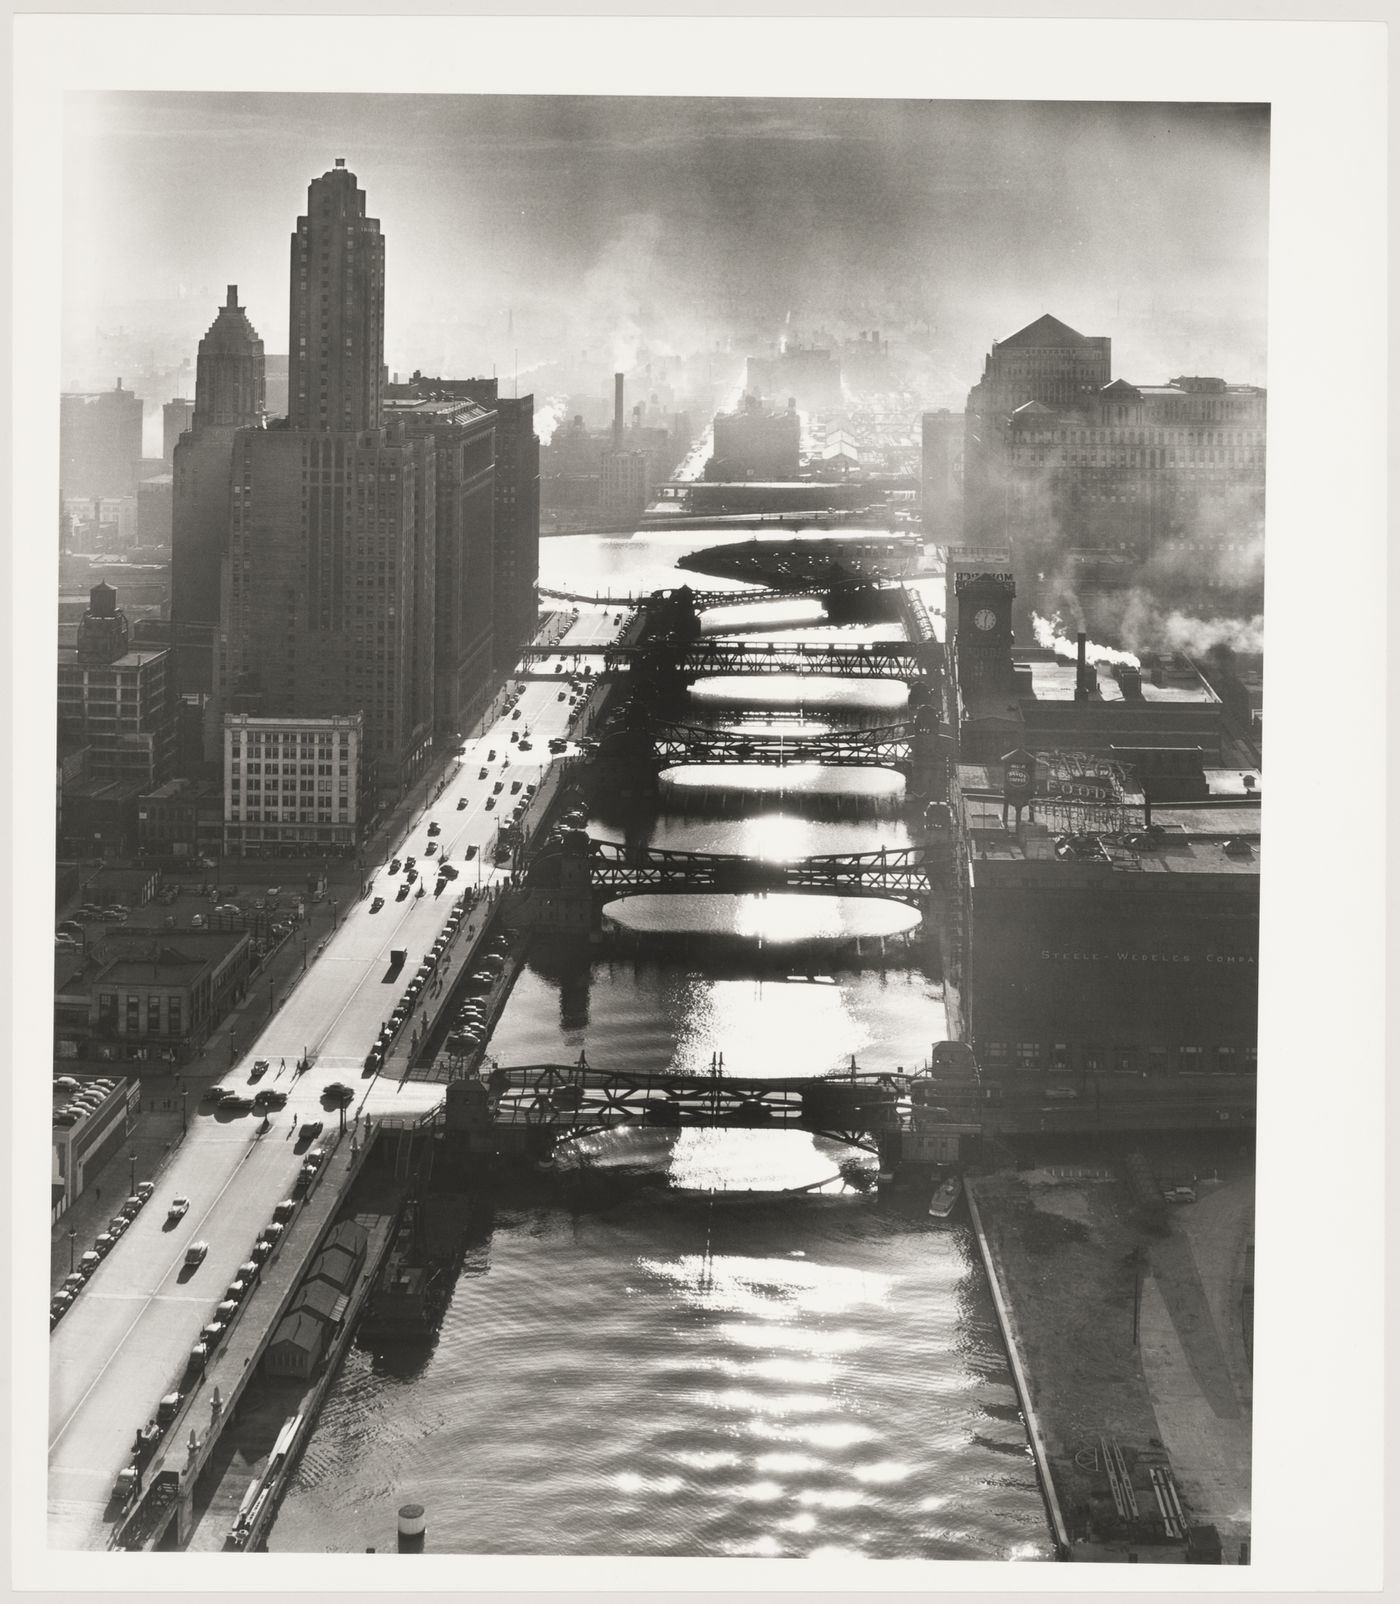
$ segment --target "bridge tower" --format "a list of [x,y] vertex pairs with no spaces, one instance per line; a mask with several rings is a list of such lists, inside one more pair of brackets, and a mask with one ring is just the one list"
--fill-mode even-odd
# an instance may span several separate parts
[[601,926],[601,910],[594,897],[590,865],[590,841],[585,831],[565,831],[541,851],[530,864],[518,898],[520,918],[537,931],[593,937]]

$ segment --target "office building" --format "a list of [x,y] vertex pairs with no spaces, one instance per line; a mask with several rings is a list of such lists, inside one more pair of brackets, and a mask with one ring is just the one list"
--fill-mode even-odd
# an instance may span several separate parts
[[224,717],[224,855],[259,856],[353,853],[371,799],[365,765],[364,720],[359,714],[344,716],[261,718],[233,712]]
[[378,220],[366,216],[366,196],[340,157],[331,170],[309,185],[307,213],[299,218],[291,243],[289,390],[289,422],[293,430],[356,433],[379,428],[383,381],[384,243]]
[[641,517],[647,506],[650,488],[648,459],[644,453],[628,451],[604,452],[601,461],[600,507],[604,518],[627,520]]
[[439,737],[450,738],[466,729],[489,703],[495,684],[493,669],[493,602],[497,589],[494,576],[495,546],[496,414],[468,399],[399,399],[395,393],[385,404],[386,424],[401,426],[406,437],[430,440],[435,458],[435,635],[433,723]]
[[132,650],[127,616],[117,605],[117,591],[102,583],[91,590],[89,607],[78,627],[76,645],[58,649],[58,714],[60,741],[67,746],[87,746],[85,782],[134,784],[141,790],[151,789],[169,777],[173,769],[177,726],[175,701],[169,681],[170,654],[163,650]]
[[196,403],[191,399],[177,397],[163,405],[163,439],[162,462],[166,471],[172,467],[175,446],[182,434],[192,427]]
[[172,499],[171,617],[177,625],[216,625],[220,615],[220,570],[227,541],[230,512],[230,471],[234,436],[239,429],[260,427],[264,403],[263,343],[237,300],[237,285],[229,285],[226,300],[199,345],[196,366],[196,393],[189,427],[173,444]]
[[115,390],[95,393],[63,393],[60,398],[60,487],[63,498],[92,500],[98,498],[135,497],[138,481],[138,468],[142,454],[142,401],[118,379]]
[[921,414],[921,509],[925,537],[940,544],[960,543],[963,535],[963,471],[965,420],[962,414],[944,409]]
[[239,430],[234,439],[228,547],[222,570],[219,688],[213,723],[229,712],[276,718],[363,717],[365,753],[382,794],[396,795],[428,757],[433,739],[436,627],[436,450],[427,432],[410,439],[400,419],[387,434],[382,425],[384,240],[353,174],[341,160],[313,182],[291,243],[289,414],[285,427]]
[[741,480],[782,481],[795,479],[798,471],[801,428],[797,412],[791,405],[784,411],[771,411],[755,396],[746,394],[740,407],[732,413],[716,415],[713,421],[713,455],[705,470],[706,478],[730,482]]
[[773,401],[792,399],[798,408],[806,412],[821,412],[841,406],[843,398],[841,364],[831,351],[790,345],[773,357],[748,357],[745,388],[748,393]]
[[964,530],[968,541],[1006,546],[1018,582],[1018,626],[1024,634],[1032,611],[1049,612],[1068,600],[1096,628],[1122,614],[1121,592],[1132,586],[1150,594],[1157,612],[1180,608],[1207,614],[1261,609],[1266,393],[1214,377],[1183,376],[1157,386],[1112,380],[1110,340],[1087,337],[1048,315],[993,346],[979,384],[970,392],[965,423]]

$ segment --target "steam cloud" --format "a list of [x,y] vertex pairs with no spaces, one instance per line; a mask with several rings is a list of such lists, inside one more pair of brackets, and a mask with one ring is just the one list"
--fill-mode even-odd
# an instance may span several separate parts
[[557,428],[567,414],[568,401],[566,396],[552,395],[542,405],[537,405],[534,414],[534,430],[542,447],[548,444]]
[[[1061,615],[1057,612],[1047,619],[1037,614],[1032,615],[1033,628],[1037,644],[1043,649],[1052,651],[1058,656],[1077,660],[1077,642],[1064,635]],[[1123,651],[1086,641],[1086,658],[1088,662],[1136,668],[1141,666],[1139,658],[1131,652]]]

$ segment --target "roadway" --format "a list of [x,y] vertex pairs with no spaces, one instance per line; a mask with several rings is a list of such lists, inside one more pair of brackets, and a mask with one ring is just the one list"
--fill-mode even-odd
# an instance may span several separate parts
[[[290,1193],[300,1163],[291,1123],[331,1118],[320,1101],[328,1083],[340,1079],[357,1089],[349,1115],[417,1115],[439,1103],[442,1088],[423,1082],[361,1079],[366,1053],[464,889],[499,878],[489,859],[498,823],[510,810],[510,781],[535,782],[556,759],[546,748],[551,736],[566,734],[572,708],[561,680],[528,682],[517,703],[487,733],[464,743],[442,793],[414,821],[392,855],[413,855],[430,881],[436,881],[426,849],[433,838],[460,874],[443,894],[397,896],[405,872],[390,875],[388,862],[373,870],[368,896],[344,910],[339,926],[222,1084],[251,1092],[250,1073],[256,1058],[272,1064],[261,1084],[287,1091],[289,1102],[260,1137],[257,1116],[217,1114],[209,1102],[191,1113],[189,1130],[163,1173],[156,1193],[99,1267],[50,1338],[49,1543],[54,1548],[104,1548],[111,1531],[108,1503],[117,1474],[130,1461],[133,1438],[183,1372],[189,1350],[279,1200]],[[617,636],[616,612],[581,612],[560,644],[594,645]],[[206,1258],[190,1272],[183,1265],[186,1248],[199,1240],[210,1244]],[[191,1200],[184,1219],[167,1224],[168,1202],[179,1194]],[[510,732],[530,732],[532,751],[521,753]],[[407,963],[392,975],[390,953],[407,948]],[[307,1052],[311,1068],[298,1079],[293,1068]],[[435,819],[442,833],[430,839],[427,826]],[[463,860],[468,845],[478,848],[473,862]],[[385,898],[379,913],[370,912],[375,897]]]

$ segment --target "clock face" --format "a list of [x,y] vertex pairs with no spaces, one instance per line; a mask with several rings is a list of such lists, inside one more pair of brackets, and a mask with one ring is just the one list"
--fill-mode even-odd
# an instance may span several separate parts
[[974,614],[972,622],[979,631],[986,632],[992,630],[997,624],[997,615],[992,609],[983,607]]

